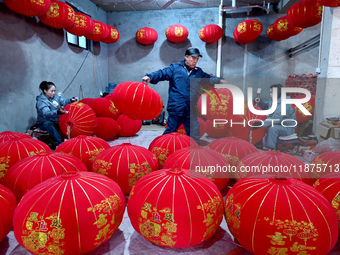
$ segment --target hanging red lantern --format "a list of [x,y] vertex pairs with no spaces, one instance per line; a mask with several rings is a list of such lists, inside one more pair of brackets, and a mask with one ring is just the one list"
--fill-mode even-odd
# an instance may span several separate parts
[[100,138],[88,136],[80,135],[76,137],[68,140],[59,145],[54,152],[60,152],[67,153],[76,157],[82,161],[86,166],[89,172],[92,168],[92,164],[95,159],[100,153],[106,149],[110,148],[110,145],[104,140]]
[[74,156],[64,153],[59,153],[45,152],[26,158],[15,163],[8,171],[6,175],[4,180],[4,184],[13,191],[16,197],[17,201],[20,201],[24,194],[34,187],[38,184],[50,178],[60,175],[64,173],[78,171],[87,171],[85,164],[79,159]]
[[17,162],[27,157],[35,155],[39,153],[46,152],[52,152],[48,145],[38,140],[29,138],[16,138],[14,139],[0,143],[0,184],[2,183],[5,176],[9,168]]
[[117,120],[119,116],[119,111],[115,106],[113,102],[109,99],[100,97],[101,98],[96,98],[92,100],[87,104],[93,109],[94,113],[95,111],[96,117],[108,117]]
[[0,143],[4,142],[17,138],[29,138],[33,139],[33,137],[29,135],[24,133],[8,131],[5,131],[0,133]]
[[4,4],[10,9],[15,12],[29,17],[32,16],[38,16],[43,15],[48,12],[49,9],[51,5],[51,1],[49,0],[3,0]]
[[149,45],[154,43],[156,42],[158,38],[158,34],[157,34],[156,30],[153,29],[148,27],[146,27],[139,29],[136,33],[136,40],[140,43],[145,45]]
[[119,39],[120,35],[117,29],[111,26],[109,26],[107,25],[109,30],[109,34],[106,38],[101,40],[101,42],[103,42],[107,44],[109,44],[117,42]]
[[303,250],[312,255],[327,254],[335,246],[338,237],[337,220],[336,215],[325,197],[319,192],[312,187],[294,179],[260,179],[245,179],[239,182],[229,190],[225,203],[225,218],[228,224],[228,228],[234,236],[244,248],[253,254],[265,254],[270,253],[275,254],[279,251],[283,251],[288,255],[296,254]]
[[40,21],[46,25],[57,29],[68,28],[72,26],[74,24],[75,20],[75,13],[73,9],[68,4],[61,1],[57,1],[55,0],[51,2],[51,5],[47,13],[43,15],[39,16]]
[[143,82],[133,82],[130,81],[119,84],[113,91],[112,94],[112,99],[115,105],[119,111],[127,116],[132,119],[146,120],[150,120],[155,118],[159,116],[163,109],[163,103],[162,99],[158,93]]
[[327,174],[334,173],[339,173],[340,171],[340,151],[329,151],[322,153],[319,155],[311,162],[310,167],[313,171],[317,173],[317,178],[324,178],[323,176]]
[[97,120],[97,125],[95,131],[95,136],[96,136],[102,139],[107,140],[114,138],[118,133],[120,128],[119,127],[118,123],[114,119],[106,117],[98,117]]
[[302,32],[303,30],[303,28],[299,27],[294,27],[293,31],[291,32],[291,36],[294,36]]
[[187,28],[184,26],[177,24],[170,26],[167,29],[165,34],[168,40],[172,42],[177,43],[184,41],[187,39],[189,33]]
[[120,187],[125,195],[129,195],[132,188],[136,183],[140,179],[145,175],[153,171],[158,170],[158,162],[155,156],[146,148],[128,143],[124,143],[120,145],[113,146],[99,154],[93,163],[92,171],[98,173],[102,174],[108,177],[116,182]]
[[109,28],[105,23],[98,21],[94,20],[94,28],[93,32],[89,35],[86,36],[86,38],[87,38],[94,41],[100,41],[105,39],[109,36],[109,32],[110,32]]
[[80,135],[85,135],[90,136],[94,134],[96,126],[96,117],[95,113],[89,105],[82,103],[73,103],[65,106],[65,110],[69,113],[64,114],[59,117],[59,125],[61,130],[68,138],[72,138],[76,137]]
[[[189,146],[176,151],[167,158],[163,167],[164,169],[173,168],[186,169],[190,170],[190,177],[206,178],[210,179],[217,186],[218,190],[222,191],[227,185],[229,181],[229,175],[227,171],[229,164],[227,160],[219,153],[209,148],[201,146]],[[215,169],[217,171],[212,173],[211,169]],[[218,169],[224,169],[225,171],[218,171]]]
[[295,33],[295,27],[288,23],[286,15],[282,17],[278,18],[273,24],[274,33],[282,40],[288,39],[290,37]]
[[191,145],[197,145],[197,143],[190,137],[186,135],[181,134],[177,132],[172,132],[174,133],[165,134],[157,137],[151,142],[149,146],[149,150],[155,155],[158,161],[159,167],[161,169],[162,169],[167,158],[174,152],[185,147],[187,147]]
[[242,44],[246,44],[254,42],[261,34],[263,30],[263,26],[261,22],[258,20],[254,19],[250,19],[242,22],[238,24],[233,33],[233,37],[235,41]]
[[202,28],[199,33],[199,38],[204,42],[208,43],[212,43],[217,41],[222,37],[223,33],[223,31],[221,27],[217,25],[213,24],[211,24]]
[[138,181],[131,191],[127,207],[128,213],[131,223],[135,230],[151,243],[166,247],[176,248],[193,246],[201,243],[211,237],[219,226],[223,217],[223,200],[221,194],[213,183],[209,179],[191,178],[188,170],[169,169],[171,170],[161,170],[153,172],[145,176]]
[[318,4],[329,7],[339,7],[340,5],[340,0],[316,0],[320,3]]
[[138,132],[139,132],[142,127],[142,121],[140,120],[134,120],[123,114],[122,114],[118,117],[117,121],[119,128],[118,136],[125,137],[129,137],[134,135]]
[[17,205],[17,201],[13,193],[7,188],[0,184],[0,209],[1,207],[0,214],[0,242],[5,238],[12,229],[13,225],[12,223],[14,211]]
[[258,152],[258,149],[252,144],[246,141],[239,138],[233,137],[225,137],[227,138],[223,138],[217,139],[211,142],[208,146],[208,148],[210,148],[216,151],[226,158],[229,164],[233,166],[237,166],[241,159],[253,153]]
[[87,36],[91,35],[94,30],[94,22],[92,18],[87,15],[84,14],[79,12],[76,12],[75,15],[75,22],[71,27],[67,28],[65,28],[67,32],[77,36]]
[[[297,122],[300,124],[301,123],[303,123],[313,119],[313,117],[315,106],[315,97],[311,95],[311,99],[307,102],[302,104],[304,108],[308,110],[312,115],[306,115],[294,104],[292,104],[292,106],[295,110]],[[299,95],[301,96],[293,97],[297,99],[305,98],[305,95]]]
[[314,26],[320,23],[322,19],[322,16],[323,8],[317,0],[304,0],[296,3],[289,8],[287,14],[287,19],[290,24],[295,27],[300,27],[305,28],[309,27]]
[[20,203],[15,210],[13,219],[14,225],[14,233],[18,242],[30,252],[34,254],[49,254],[47,253],[70,255],[86,253],[95,249],[110,238],[112,234],[119,226],[122,221],[125,207],[125,198],[119,187],[115,182],[104,176],[96,173],[88,172],[78,172],[65,174],[49,179],[41,183],[25,194]]
[[284,39],[285,38],[281,37],[275,33],[274,26],[274,24],[272,24],[267,28],[266,33],[267,37],[271,40],[280,41]]

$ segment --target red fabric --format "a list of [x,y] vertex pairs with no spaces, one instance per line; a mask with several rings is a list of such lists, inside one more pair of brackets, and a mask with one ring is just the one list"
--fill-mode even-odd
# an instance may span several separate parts
[[139,29],[136,33],[136,40],[140,43],[145,45],[149,45],[154,43],[157,41],[158,37],[158,33],[154,29],[147,27],[146,27]]
[[336,215],[326,198],[312,187],[294,179],[273,179],[245,179],[239,182],[229,190],[225,203],[225,218],[230,231],[243,247],[253,254],[259,255],[268,254],[278,254],[277,251],[283,251],[288,255],[298,254],[302,249],[312,255],[327,254],[336,244],[338,237],[338,223]]
[[187,28],[184,26],[178,24],[174,24],[176,25],[169,26],[166,31],[165,34],[168,40],[172,42],[177,43],[184,41],[187,39],[189,33]]
[[15,211],[13,219],[14,225],[14,234],[19,243],[29,251],[34,254],[46,254],[51,253],[68,255],[83,254],[95,249],[110,238],[112,234],[119,226],[122,221],[125,207],[125,198],[120,188],[114,181],[100,174],[88,172],[80,172],[73,174],[66,174],[49,179],[41,183],[27,193],[22,199]]
[[295,27],[288,23],[286,15],[282,17],[278,18],[273,24],[274,33],[280,38],[283,40],[287,39],[293,35],[294,32],[295,34]]
[[208,148],[210,148],[216,151],[226,158],[229,164],[233,166],[237,166],[240,160],[244,158],[244,157],[253,153],[258,152],[258,149],[252,144],[244,140],[234,137],[225,137],[227,138],[223,138],[217,139],[211,142],[208,146]]
[[0,143],[0,184],[2,183],[7,172],[9,168],[17,162],[27,157],[43,152],[52,152],[48,145],[38,140],[29,138],[15,138],[5,142]]
[[100,41],[103,42],[107,44],[109,44],[117,42],[119,39],[120,35],[117,29],[111,26],[108,26],[109,30],[109,36],[104,39]]
[[309,27],[314,26],[320,23],[322,19],[323,6],[316,0],[304,0],[296,3],[289,8],[287,12],[287,19],[290,24],[295,27],[300,27],[305,28]]
[[48,179],[62,174],[67,172],[82,171],[87,171],[85,164],[79,159],[74,156],[64,153],[49,152],[45,152],[26,158],[15,163],[8,171],[5,177],[4,181],[4,185],[7,187],[15,194],[17,201],[20,201],[24,194],[38,184]]
[[208,179],[191,178],[188,171],[184,170],[173,170],[165,169],[150,173],[139,180],[131,191],[127,208],[129,217],[136,232],[140,233],[144,238],[154,244],[161,246],[174,248],[187,247],[193,246],[201,243],[211,237],[219,226],[223,217],[223,202],[221,194],[213,183]]
[[206,122],[206,132],[210,137],[217,138],[227,137],[229,135],[229,131],[228,124],[216,124],[215,122],[215,127],[213,121],[208,119]]
[[92,168],[92,164],[95,159],[100,153],[106,149],[110,148],[110,145],[104,140],[100,138],[80,135],[76,137],[68,140],[59,145],[54,152],[62,152],[67,153],[76,157],[80,159],[86,166],[89,172]]
[[197,117],[200,127],[200,139],[206,132],[206,123],[203,119],[198,117],[198,119]]
[[[297,121],[299,124],[302,123],[306,122],[313,119],[313,117],[315,106],[315,97],[311,95],[311,99],[307,102],[302,104],[312,115],[306,115],[294,104],[292,104],[292,107],[295,109]],[[305,96],[306,95],[303,95],[299,96],[293,97],[298,99],[300,98],[304,98]]]
[[67,28],[65,28],[67,32],[77,36],[87,36],[91,35],[94,30],[94,22],[92,18],[86,15],[79,12],[76,12],[75,15],[75,22],[71,27]]
[[0,214],[0,242],[3,240],[12,229],[13,225],[12,223],[14,211],[16,207],[17,203],[17,201],[13,193],[7,188],[2,185],[0,185],[0,209],[1,207]]
[[323,176],[327,174],[336,173],[340,175],[340,151],[329,151],[319,154],[311,163],[310,168],[314,167],[313,168],[314,173],[316,174],[318,178],[323,178]]
[[100,153],[93,163],[92,171],[98,173],[102,174],[108,177],[116,182],[120,187],[125,195],[129,195],[130,191],[137,181],[145,175],[153,171],[158,170],[158,162],[155,156],[146,148],[128,143],[123,143],[123,144],[111,147]]
[[95,99],[91,98],[84,98],[82,99],[78,102],[83,103],[88,105],[92,104],[90,103]]
[[37,1],[25,0],[3,0],[4,4],[6,4],[8,8],[17,13],[27,16],[36,16],[43,15],[48,12],[49,9],[51,5],[51,1],[49,0],[41,0]]
[[11,140],[17,138],[32,138],[30,139],[34,138],[29,135],[24,133],[8,131],[5,131],[0,133],[0,143]]
[[132,119],[146,120],[150,120],[155,118],[159,116],[163,109],[163,103],[161,98],[159,94],[145,83],[141,82],[136,82],[128,81],[120,84],[113,90],[112,95],[112,99],[115,105],[119,111],[127,116]]
[[46,25],[47,25],[54,28],[59,29],[71,27],[75,22],[75,13],[74,11],[68,4],[61,1],[52,1],[49,9],[47,13],[43,15],[39,16],[40,21]]
[[99,41],[104,40],[109,36],[110,30],[108,26],[104,23],[99,21],[94,20],[94,29],[92,33],[92,34],[86,36],[86,38],[87,38],[94,41]]
[[120,128],[118,124],[114,119],[106,117],[98,117],[97,120],[97,125],[95,131],[95,135],[100,138],[106,140],[108,140],[114,138],[118,133]]
[[92,108],[95,113],[97,117],[108,117],[117,120],[119,116],[119,111],[111,100],[107,98],[103,98],[99,97],[101,98],[96,98],[87,103]]
[[78,102],[80,103],[73,103],[65,106],[65,110],[69,113],[64,114],[59,117],[59,124],[60,128],[64,135],[68,137],[72,138],[76,137],[80,135],[85,135],[90,136],[94,134],[96,126],[96,115],[92,108],[86,104]]
[[324,6],[333,7],[339,7],[340,5],[340,0],[318,0],[319,4]]
[[254,42],[261,34],[263,30],[263,26],[261,22],[258,20],[254,19],[250,19],[242,22],[238,24],[233,33],[233,37],[235,41],[242,44],[246,44]]
[[223,33],[223,31],[221,27],[217,25],[213,24],[211,24],[202,28],[199,33],[199,38],[204,42],[208,43],[212,43],[217,41],[222,37]]
[[135,120],[131,119],[127,116],[123,114],[122,114],[118,117],[117,121],[119,128],[118,136],[125,137],[127,137],[135,135],[142,127],[142,121],[140,120]]

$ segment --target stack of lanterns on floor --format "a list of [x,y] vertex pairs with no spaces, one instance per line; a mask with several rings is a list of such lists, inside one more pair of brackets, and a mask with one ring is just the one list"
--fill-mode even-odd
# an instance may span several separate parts
[[[338,239],[340,178],[333,175],[329,178],[310,168],[293,156],[277,151],[258,151],[253,144],[264,136],[248,129],[228,130],[233,136],[222,136],[224,130],[217,132],[211,131],[212,135],[217,133],[217,139],[204,148],[187,135],[176,132],[157,137],[146,148],[128,143],[111,146],[97,134],[108,128],[97,128],[100,118],[117,121],[122,116],[130,121],[156,118],[164,107],[158,94],[144,83],[125,82],[117,86],[107,98],[89,99],[69,105],[68,112],[60,120],[61,129],[69,138],[52,153],[47,145],[24,134],[7,131],[0,134],[0,239],[4,239],[13,226],[15,237],[20,244],[33,254],[83,254],[95,249],[109,239],[122,222],[127,199],[127,212],[134,229],[148,241],[162,247],[180,248],[197,245],[212,237],[221,223],[224,217],[233,236],[244,248],[254,254],[303,254],[327,254],[335,245]],[[217,91],[215,103],[208,103],[208,119],[228,115],[232,106],[231,97],[226,90]],[[320,154],[312,164],[332,167],[323,172],[339,171],[340,151]],[[278,171],[264,176],[264,167],[296,170],[287,173]],[[247,110],[241,119],[256,119]],[[227,186],[230,179],[237,184]],[[258,169],[259,173],[255,174],[249,169]],[[217,171],[217,169],[229,169],[229,171]]]

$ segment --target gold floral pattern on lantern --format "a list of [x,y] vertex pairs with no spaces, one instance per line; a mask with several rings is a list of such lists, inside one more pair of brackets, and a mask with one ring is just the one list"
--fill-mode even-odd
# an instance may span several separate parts
[[51,18],[55,18],[59,16],[60,14],[60,10],[59,6],[56,2],[52,2],[49,10],[46,14],[46,16],[50,17]]
[[237,229],[239,229],[240,223],[241,205],[239,204],[234,204],[233,198],[234,198],[233,194],[229,195],[226,200],[225,209],[226,221],[229,227],[229,224],[233,226],[230,230],[233,235],[237,235]]
[[10,156],[6,156],[8,157],[1,157],[0,160],[0,179],[3,179],[5,176],[9,167],[9,165],[8,165],[10,161]]
[[139,164],[134,163],[130,165],[130,173],[128,178],[129,184],[130,187],[132,188],[138,180],[144,176],[145,175],[152,172],[152,170],[148,162],[144,162],[141,164],[137,163]]

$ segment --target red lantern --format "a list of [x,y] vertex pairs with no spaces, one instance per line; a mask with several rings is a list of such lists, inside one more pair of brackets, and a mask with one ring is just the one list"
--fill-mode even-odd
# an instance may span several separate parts
[[131,119],[125,115],[123,114],[122,114],[118,117],[117,121],[119,128],[118,136],[124,137],[128,137],[132,136],[138,132],[139,132],[142,127],[142,121],[140,120],[135,120]]
[[339,7],[340,5],[340,0],[318,0],[319,4],[324,6],[333,7]]
[[206,122],[202,119],[201,118],[197,118],[200,126],[200,139],[206,132]]
[[66,31],[74,35],[79,36],[87,36],[91,35],[94,30],[94,23],[93,19],[86,15],[79,12],[76,12],[75,15],[75,22],[71,27],[67,28],[66,27]]
[[109,36],[109,32],[110,32],[109,28],[105,23],[98,21],[94,21],[94,29],[92,33],[92,34],[86,36],[86,38],[87,38],[94,41],[100,41],[105,39]]
[[186,135],[181,134],[177,132],[172,132],[174,133],[166,134],[157,137],[151,142],[149,146],[149,150],[155,155],[158,161],[159,167],[161,169],[162,169],[165,162],[168,157],[174,152],[185,147],[187,147],[191,145],[197,145],[197,143],[190,137]]
[[8,131],[5,131],[0,133],[0,143],[11,140],[17,138],[34,138],[29,135],[24,133]]
[[290,7],[287,13],[287,19],[288,21],[292,26],[305,28],[310,27],[316,25],[320,23],[322,19],[322,16],[323,8],[317,0],[304,0],[296,3]]
[[113,91],[112,94],[112,99],[115,105],[119,111],[127,116],[132,119],[146,120],[150,120],[155,118],[159,116],[163,109],[163,102],[161,98],[157,92],[151,88],[145,83],[141,82],[132,82],[130,81],[119,84]]
[[294,27],[294,29],[291,34],[291,36],[294,36],[302,32],[303,30],[303,28],[299,27]]
[[[163,167],[164,169],[173,168],[186,169],[190,170],[190,176],[193,177],[203,178],[207,178],[214,182],[218,189],[218,190],[222,191],[227,185],[229,180],[229,175],[226,169],[228,168],[229,164],[225,158],[219,153],[209,148],[201,146],[189,146],[176,151],[169,156],[166,161]],[[216,172],[209,172],[212,168],[216,170]],[[223,171],[218,172],[220,168],[226,170]]]
[[[311,95],[311,99],[307,102],[302,104],[312,115],[306,115],[294,104],[292,104],[292,106],[295,110],[297,121],[299,124],[302,123],[306,122],[313,119],[313,117],[315,106],[315,97]],[[301,95],[294,98],[298,99],[305,98],[305,95]]]
[[138,181],[131,191],[127,209],[133,228],[147,240],[157,245],[174,248],[187,247],[193,246],[201,243],[211,237],[219,226],[223,217],[223,202],[221,194],[210,180],[197,178],[190,178],[188,171],[184,170],[170,169],[172,170],[161,170],[150,173]]
[[92,164],[95,159],[100,153],[106,149],[110,148],[110,145],[104,140],[100,138],[88,136],[79,135],[79,136],[66,141],[59,145],[55,151],[56,152],[62,152],[67,153],[76,157],[80,159],[86,166],[89,172],[92,168]]
[[221,27],[217,25],[213,24],[211,24],[202,28],[199,33],[199,38],[203,41],[207,43],[212,43],[217,41],[222,37],[223,33],[223,31]]
[[146,27],[139,29],[136,33],[136,40],[140,43],[145,45],[149,45],[154,43],[156,42],[158,38],[158,34],[157,34],[156,30],[153,29],[148,27]]
[[95,135],[100,138],[106,140],[112,139],[113,138],[118,134],[119,130],[120,129],[118,124],[114,119],[106,117],[98,117],[97,120],[97,125],[95,131]]
[[16,207],[17,203],[16,199],[13,193],[7,188],[1,185],[0,186],[0,209],[1,207],[0,214],[0,242],[3,240],[12,229],[13,225],[12,223],[14,211]]
[[30,252],[34,254],[62,254],[66,255],[83,254],[95,249],[110,238],[112,234],[118,227],[122,221],[125,207],[125,198],[119,187],[115,182],[104,176],[96,173],[86,172],[78,172],[74,174],[65,174],[52,178],[41,183],[27,193],[22,199],[15,211],[13,219],[14,225],[14,233],[18,242]]
[[91,98],[84,98],[82,99],[78,102],[83,103],[88,105],[92,104],[90,103],[95,99]]
[[108,26],[109,32],[108,38],[107,36],[106,38],[101,40],[101,42],[103,42],[107,44],[109,44],[114,43],[118,41],[120,36],[118,30],[115,28],[111,26]]
[[96,117],[95,113],[89,105],[82,103],[73,103],[65,106],[65,110],[69,113],[64,114],[59,117],[59,124],[60,128],[64,135],[70,138],[76,137],[80,135],[86,135],[90,136],[94,134],[96,126]]
[[278,36],[275,32],[274,28],[274,24],[272,24],[267,28],[266,33],[267,37],[271,40],[280,41],[284,39],[283,37]]
[[237,166],[241,159],[242,159],[246,156],[259,151],[258,150],[253,144],[252,144],[244,140],[234,137],[227,137],[225,138],[217,139],[212,142],[208,145],[208,148],[210,148],[216,151],[226,158],[229,164],[233,166]]
[[16,138],[14,139],[0,143],[0,184],[1,184],[9,168],[17,162],[27,157],[32,156],[39,153],[46,152],[52,152],[48,145],[38,140],[29,138]]
[[206,132],[210,137],[217,138],[227,137],[229,134],[229,128],[227,124],[214,124],[214,121],[209,119],[206,122]]
[[233,33],[233,37],[235,41],[242,44],[246,44],[254,42],[260,35],[263,31],[263,27],[262,23],[258,20],[254,19],[250,19],[242,22],[238,24]]
[[316,177],[320,178],[324,178],[323,176],[327,174],[334,173],[339,173],[340,171],[340,151],[329,151],[322,153],[315,158],[311,163],[310,165],[310,169],[314,172],[316,172],[318,176]]
[[114,146],[100,153],[96,159],[93,163],[92,171],[98,173],[102,174],[108,177],[116,182],[120,187],[125,195],[129,195],[130,192],[135,183],[145,175],[153,171],[158,170],[158,162],[155,156],[148,150],[146,148],[128,143],[123,143],[123,144]]
[[186,40],[188,36],[188,29],[184,26],[177,24],[170,26],[167,29],[165,34],[168,40],[175,43],[178,43]]
[[79,159],[71,155],[64,153],[59,153],[45,152],[26,158],[15,163],[8,171],[6,175],[4,180],[4,184],[13,191],[16,197],[17,201],[20,201],[24,194],[34,187],[38,184],[50,178],[60,175],[64,173],[78,171],[87,171],[85,164]]
[[93,109],[94,113],[95,111],[96,117],[107,117],[112,118],[116,120],[119,116],[120,113],[111,100],[107,98],[103,98],[99,97],[101,98],[96,98],[92,100],[87,104]]
[[231,188],[227,195],[225,203],[225,217],[230,231],[243,247],[253,254],[257,254],[261,255],[270,253],[275,254],[279,251],[283,251],[288,255],[296,254],[303,250],[312,255],[327,254],[335,246],[338,237],[337,218],[333,210],[323,195],[310,186],[293,179],[244,179]]
[[49,9],[51,5],[51,1],[49,0],[3,0],[4,4],[10,9],[15,12],[26,16],[38,16],[43,15],[48,12]]
[[74,24],[75,20],[75,13],[74,11],[68,4],[61,1],[52,1],[49,9],[47,13],[41,16],[39,16],[40,21],[46,25],[57,29],[68,28],[72,26]]
[[296,32],[295,29],[295,27],[288,23],[287,18],[286,16],[279,18],[275,21],[273,25],[274,33],[282,40],[288,39],[290,37]]

